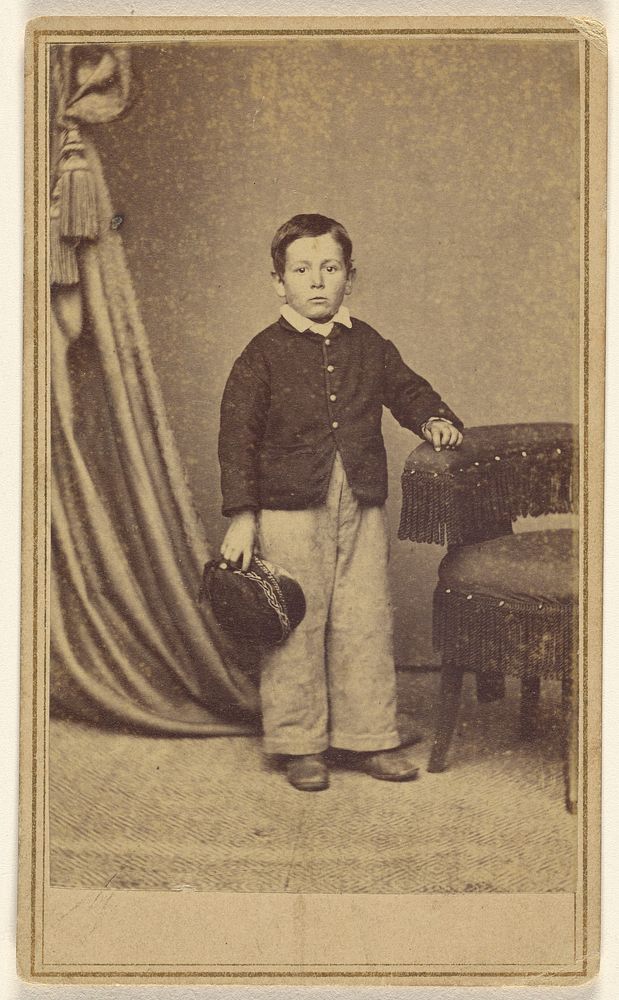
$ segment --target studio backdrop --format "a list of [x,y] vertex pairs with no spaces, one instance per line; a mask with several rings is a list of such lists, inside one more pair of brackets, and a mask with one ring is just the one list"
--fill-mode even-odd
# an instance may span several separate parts
[[[227,524],[221,516],[217,448],[219,402],[230,367],[249,339],[277,316],[278,302],[270,283],[269,243],[276,228],[294,213],[317,212],[340,219],[352,236],[357,278],[349,309],[395,342],[408,364],[431,382],[466,424],[578,420],[580,143],[578,47],[571,42],[453,39],[303,38],[143,45],[123,50],[57,46],[52,129],[52,227],[66,225],[53,257],[62,273],[51,276],[54,307],[52,433],[56,474],[52,520],[56,577],[53,628],[57,706],[80,702],[129,725],[184,732],[239,732],[255,723],[256,693],[246,653],[224,642],[196,598],[201,563],[217,550]],[[432,665],[431,604],[441,549],[396,541],[402,465],[418,440],[385,413],[384,429],[390,465],[391,566],[397,661],[402,666]]]

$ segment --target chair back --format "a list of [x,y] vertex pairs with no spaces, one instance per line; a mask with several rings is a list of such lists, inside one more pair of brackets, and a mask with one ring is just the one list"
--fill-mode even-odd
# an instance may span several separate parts
[[461,448],[436,452],[428,442],[421,443],[407,458],[402,476],[402,508],[398,537],[410,541],[454,545],[469,544],[511,533],[513,523],[518,517],[557,513],[570,513],[577,509],[578,459],[577,428],[568,423],[521,423],[467,428]]

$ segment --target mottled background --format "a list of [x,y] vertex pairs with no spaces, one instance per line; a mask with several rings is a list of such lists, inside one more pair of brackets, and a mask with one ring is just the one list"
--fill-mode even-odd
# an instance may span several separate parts
[[[116,211],[124,216],[122,233],[169,414],[197,503],[214,544],[223,535],[216,450],[219,399],[231,364],[248,340],[277,316],[277,300],[269,282],[269,244],[275,228],[293,213],[315,211],[341,219],[353,238],[358,276],[350,310],[394,340],[411,366],[432,382],[467,424],[578,419],[579,200],[579,99],[578,44],[575,40],[419,39],[302,39],[142,46],[132,54],[138,93],[124,120],[95,129]],[[384,430],[390,459],[393,585],[398,662],[408,664],[432,663],[430,607],[440,549],[396,542],[401,466],[417,440],[385,413]]]

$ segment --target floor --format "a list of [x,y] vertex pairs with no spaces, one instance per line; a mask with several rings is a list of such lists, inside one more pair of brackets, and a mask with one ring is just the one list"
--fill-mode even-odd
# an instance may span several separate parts
[[559,713],[560,686],[548,681],[541,697],[541,740],[523,745],[517,735],[518,687],[510,681],[504,702],[477,705],[473,679],[467,676],[462,713],[447,772],[432,775],[425,771],[438,687],[438,673],[427,671],[400,674],[400,709],[413,713],[426,738],[417,748],[422,770],[417,782],[398,784],[378,781],[364,775],[334,768],[329,790],[310,795],[289,787],[282,773],[262,757],[258,739],[243,737],[196,739],[137,736],[98,731],[72,722],[54,720],[51,726],[50,783],[51,883],[66,886],[201,890],[383,893],[492,891],[503,892],[573,891],[575,881],[577,820],[564,809]]

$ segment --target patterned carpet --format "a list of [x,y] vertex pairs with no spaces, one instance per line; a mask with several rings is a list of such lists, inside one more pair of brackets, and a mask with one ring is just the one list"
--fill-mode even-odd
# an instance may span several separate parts
[[282,774],[263,759],[256,738],[175,739],[117,735],[62,721],[52,721],[50,767],[51,883],[63,886],[309,892],[358,892],[573,891],[576,867],[576,819],[564,809],[558,714],[559,685],[548,682],[542,693],[541,722],[545,735],[538,743],[520,744],[517,734],[517,687],[510,684],[505,702],[481,706],[475,701],[473,679],[467,677],[464,704],[447,772],[432,775],[425,772],[439,674],[406,672],[400,675],[400,708],[413,712],[426,737],[418,749],[423,769],[417,782],[398,784],[377,781],[364,775],[333,769],[330,790],[305,794],[290,788]]

